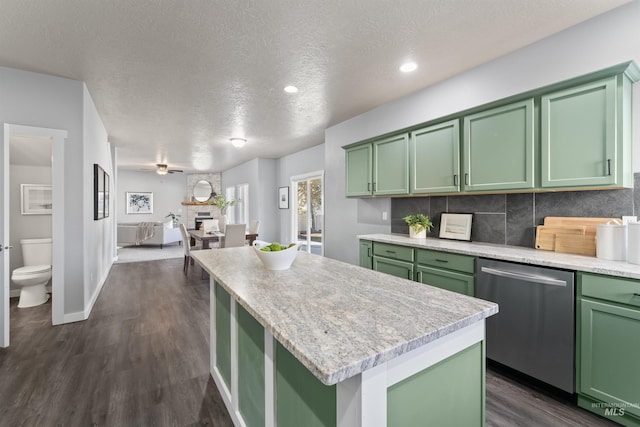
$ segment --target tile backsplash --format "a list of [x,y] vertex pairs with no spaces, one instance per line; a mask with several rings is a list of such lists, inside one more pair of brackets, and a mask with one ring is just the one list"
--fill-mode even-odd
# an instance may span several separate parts
[[441,213],[474,213],[471,241],[528,247],[534,248],[536,225],[542,225],[545,217],[550,216],[603,217],[620,217],[624,215],[637,215],[640,210],[640,173],[635,173],[634,178],[634,189],[536,193],[416,197],[391,199],[391,233],[408,234],[408,227],[402,218],[408,214],[423,213],[431,217],[434,224],[429,236],[438,237]]

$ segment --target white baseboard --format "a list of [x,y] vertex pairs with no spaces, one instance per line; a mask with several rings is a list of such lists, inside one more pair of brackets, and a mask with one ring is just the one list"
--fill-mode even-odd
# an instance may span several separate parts
[[88,319],[101,290],[105,283],[109,273],[110,269],[113,265],[113,262],[102,279],[100,281],[87,305],[83,311],[71,313],[66,313],[64,316],[64,323],[70,323],[87,320]]

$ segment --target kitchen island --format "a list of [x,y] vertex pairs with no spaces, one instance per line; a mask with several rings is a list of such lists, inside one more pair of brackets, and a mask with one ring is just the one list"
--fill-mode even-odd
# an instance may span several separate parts
[[326,426],[483,425],[485,376],[484,320],[498,311],[496,304],[398,278],[320,256],[300,252],[289,271],[267,271],[251,247],[193,252],[194,259],[210,274],[211,350],[211,374],[236,425],[257,426]]

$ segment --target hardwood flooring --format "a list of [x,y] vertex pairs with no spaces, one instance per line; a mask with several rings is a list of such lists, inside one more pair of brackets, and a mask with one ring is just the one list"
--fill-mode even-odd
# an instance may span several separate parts
[[[11,302],[11,347],[0,350],[0,426],[232,426],[231,421],[208,370],[209,350],[208,279],[203,280],[199,267],[191,268],[187,277],[182,273],[182,259],[114,264],[88,321],[51,327],[51,303],[28,309],[18,309],[15,297]],[[546,394],[534,386],[522,385],[499,372],[489,369],[487,375],[487,408],[486,425],[491,427],[538,426],[602,426],[615,425],[572,404]]]

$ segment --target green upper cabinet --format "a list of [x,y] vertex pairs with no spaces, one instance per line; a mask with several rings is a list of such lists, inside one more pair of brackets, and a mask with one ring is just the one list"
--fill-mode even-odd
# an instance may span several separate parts
[[631,186],[631,170],[630,135],[625,135],[624,122],[629,120],[630,96],[624,92],[630,90],[630,83],[628,89],[624,88],[626,79],[621,75],[545,95],[541,99],[541,187],[546,188],[612,186]]
[[374,157],[373,178],[372,186],[374,195],[396,195],[409,193],[409,153],[408,134],[405,133],[373,142]]
[[464,117],[463,162],[463,179],[465,191],[485,191],[527,189],[534,189],[534,99],[527,99],[519,102],[469,115]]
[[451,193],[460,191],[460,153],[459,118],[450,121],[413,131],[410,136],[410,157],[411,161],[410,190],[412,194],[431,193]]
[[373,149],[371,144],[366,144],[346,149],[346,196],[367,196],[372,194],[371,181],[373,166]]
[[401,134],[346,149],[346,196],[393,195],[409,194],[409,139],[407,133]]

